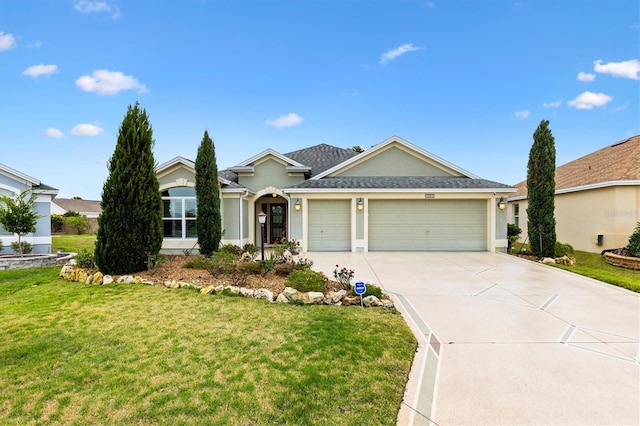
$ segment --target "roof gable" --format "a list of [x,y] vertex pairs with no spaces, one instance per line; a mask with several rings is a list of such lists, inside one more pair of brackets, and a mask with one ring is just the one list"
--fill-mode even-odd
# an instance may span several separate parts
[[229,170],[237,173],[246,172],[253,172],[255,166],[270,159],[274,159],[284,165],[288,171],[295,171],[306,172],[310,170],[310,167],[304,165],[294,160],[271,149],[268,149],[242,162],[235,166],[229,168]]
[[[399,155],[409,155],[425,163],[425,168],[421,171],[428,176],[453,176],[466,177],[474,179],[478,179],[478,177],[463,169],[431,153],[420,148],[397,136],[393,136],[369,149],[313,177],[312,179],[320,179],[330,176],[334,177],[342,175],[347,176],[347,175],[364,176],[364,171],[371,168],[361,166],[366,162],[373,161],[375,166],[375,162],[381,162],[376,157],[390,154],[396,157]],[[396,176],[403,171],[396,168],[394,171]],[[406,172],[415,174],[415,167]],[[359,165],[361,169],[358,173],[355,170]],[[350,175],[349,169],[353,169],[351,173],[356,173]],[[392,149],[400,151],[388,151]],[[372,175],[369,171],[367,175]]]

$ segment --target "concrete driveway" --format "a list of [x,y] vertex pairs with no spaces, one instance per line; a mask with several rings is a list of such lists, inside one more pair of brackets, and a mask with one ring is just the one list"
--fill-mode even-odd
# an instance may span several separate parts
[[420,342],[398,420],[401,425],[498,424],[640,424],[640,295],[587,278],[503,254],[482,252],[478,253],[308,253],[316,268],[331,277],[336,263],[355,270],[355,280],[379,284],[385,291],[394,295],[398,306]]

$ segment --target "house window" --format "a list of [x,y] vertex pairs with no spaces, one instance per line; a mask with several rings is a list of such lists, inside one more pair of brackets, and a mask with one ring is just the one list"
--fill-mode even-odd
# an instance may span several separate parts
[[[3,189],[0,188],[0,196],[7,196],[13,198],[15,194],[13,192]],[[13,236],[14,234],[5,230],[1,224],[0,227],[0,235],[7,236]],[[4,204],[0,203],[0,207],[4,207]]]
[[165,238],[197,238],[196,226],[197,206],[195,189],[191,187],[175,187],[162,192],[163,212],[163,226]]
[[519,226],[519,218],[520,220],[519,213],[519,204],[515,203],[517,204],[513,204],[513,213],[514,223],[518,228]]

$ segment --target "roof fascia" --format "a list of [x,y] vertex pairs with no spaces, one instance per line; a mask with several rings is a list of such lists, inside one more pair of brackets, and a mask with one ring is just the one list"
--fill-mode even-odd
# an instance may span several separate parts
[[[608,181],[595,183],[591,184],[572,187],[559,189],[555,191],[555,194],[558,195],[562,194],[603,188],[617,186],[640,186],[640,180],[620,180],[616,181]],[[516,197],[510,198],[510,200],[523,200],[527,199],[527,193]]]
[[407,188],[403,189],[381,188],[376,189],[366,188],[286,188],[282,190],[285,193],[426,193],[424,192],[433,193],[504,193],[515,192],[515,188],[493,188],[471,189],[465,189],[457,188],[453,189],[441,188]]
[[302,164],[295,161],[285,156],[270,148],[242,162],[235,166],[230,168],[230,170],[249,166],[259,160],[265,157],[269,156],[273,156],[290,165],[296,167],[307,167]]
[[398,143],[409,149],[414,151],[423,156],[428,158],[433,161],[451,169],[463,175],[463,176],[475,179],[480,179],[480,177],[473,174],[468,171],[453,164],[397,136],[392,136],[371,148],[362,152],[358,155],[351,158],[311,178],[311,180],[318,180],[344,168],[349,165],[354,163],[367,156],[372,156],[394,142]]
[[33,186],[37,186],[41,185],[41,181],[30,176],[20,172],[7,166],[3,164],[0,164],[0,171],[10,174],[26,182],[31,184]]
[[156,167],[156,174],[160,173],[178,164],[184,165],[192,169],[195,169],[195,163],[192,161],[185,158],[186,157],[178,156]]

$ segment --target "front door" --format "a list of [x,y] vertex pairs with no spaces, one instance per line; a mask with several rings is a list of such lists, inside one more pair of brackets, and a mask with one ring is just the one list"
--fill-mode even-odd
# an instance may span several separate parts
[[281,240],[286,237],[286,204],[282,203],[273,204],[269,203],[269,229],[267,233],[267,244],[275,244],[280,243]]

